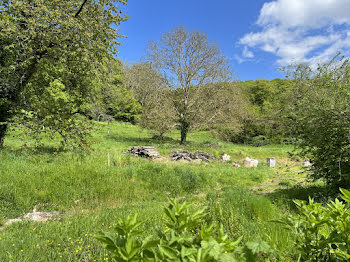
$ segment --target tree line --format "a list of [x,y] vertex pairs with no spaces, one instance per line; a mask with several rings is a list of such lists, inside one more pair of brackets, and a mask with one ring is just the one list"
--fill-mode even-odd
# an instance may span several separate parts
[[81,0],[54,1],[34,0],[2,0],[0,7],[0,146],[2,146],[10,123],[20,124],[23,129],[39,141],[43,135],[61,138],[62,145],[77,148],[85,147],[90,143],[88,138],[93,122],[86,119],[100,120],[113,119],[137,123],[153,132],[156,137],[163,138],[170,130],[178,130],[181,144],[186,143],[188,133],[192,130],[209,130],[220,139],[236,143],[245,143],[259,146],[269,143],[292,143],[298,146],[300,155],[313,159],[312,174],[314,179],[323,178],[332,184],[349,183],[350,160],[349,149],[350,142],[349,109],[349,61],[339,55],[328,63],[313,67],[303,64],[285,67],[286,79],[246,81],[237,81],[226,57],[215,42],[209,40],[206,34],[195,30],[190,32],[183,26],[179,26],[163,34],[159,40],[150,42],[141,63],[124,64],[116,58],[120,35],[118,26],[128,18],[119,8],[127,2],[123,0],[114,1],[108,0],[91,1]]

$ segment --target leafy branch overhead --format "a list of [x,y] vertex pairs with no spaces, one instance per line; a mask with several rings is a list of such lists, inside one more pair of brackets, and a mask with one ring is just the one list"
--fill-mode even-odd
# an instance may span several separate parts
[[[35,111],[31,102],[32,94],[41,93],[55,81],[61,82],[63,86],[63,91],[73,98],[71,108],[76,107],[77,111],[71,110],[71,113],[80,112],[79,108],[83,105],[91,87],[89,83],[94,76],[95,71],[102,59],[112,54],[116,54],[119,43],[119,24],[127,19],[115,3],[126,4],[123,0],[113,1],[108,0],[94,1],[68,0],[63,2],[56,0],[51,1],[37,0],[32,1],[10,0],[4,0],[1,5],[0,28],[0,55],[1,59],[0,68],[0,122],[7,122],[15,115],[22,110]],[[0,125],[0,144],[2,144],[7,129],[7,125]],[[64,131],[69,132],[70,128]]]

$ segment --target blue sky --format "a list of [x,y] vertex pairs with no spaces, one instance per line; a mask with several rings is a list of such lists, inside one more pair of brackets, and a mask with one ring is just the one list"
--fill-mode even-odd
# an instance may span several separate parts
[[273,1],[253,0],[218,0],[214,1],[204,0],[129,0],[127,6],[123,7],[124,12],[130,16],[129,20],[121,25],[121,33],[128,37],[120,40],[123,45],[119,47],[119,60],[130,62],[137,62],[145,53],[145,49],[149,40],[158,40],[161,34],[179,25],[183,25],[191,31],[196,29],[207,34],[209,39],[217,42],[223,52],[229,59],[238,79],[243,80],[264,78],[268,79],[281,78],[285,77],[277,68],[293,63],[304,62],[314,66],[318,63],[327,61],[340,51],[345,55],[349,55],[350,45],[350,0],[277,0]]

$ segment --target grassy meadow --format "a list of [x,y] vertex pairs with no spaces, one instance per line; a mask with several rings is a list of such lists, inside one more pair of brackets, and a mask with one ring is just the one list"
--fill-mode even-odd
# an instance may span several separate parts
[[[219,221],[223,223],[228,234],[233,238],[243,236],[244,240],[261,239],[266,241],[277,250],[283,261],[287,261],[292,250],[294,240],[293,236],[279,225],[269,221],[294,210],[292,202],[293,198],[305,199],[322,186],[305,182],[305,173],[300,163],[289,159],[288,154],[294,147],[286,145],[273,145],[258,147],[225,143],[214,139],[210,132],[203,131],[191,133],[185,147],[179,144],[179,133],[173,133],[166,139],[161,141],[151,139],[151,135],[137,126],[115,122],[110,125],[110,135],[107,135],[107,123],[97,123],[91,139],[93,143],[91,152],[85,154],[54,150],[54,142],[47,139],[42,147],[35,149],[31,147],[23,147],[23,139],[14,132],[6,137],[4,150],[0,152],[0,224],[4,224],[7,219],[15,218],[32,211],[35,206],[40,211],[59,211],[62,216],[60,220],[43,223],[26,221],[11,224],[0,230],[0,261],[102,261],[111,260],[110,256],[93,237],[100,230],[108,230],[118,217],[125,217],[136,212],[144,220],[147,234],[152,234],[164,224],[165,218],[161,210],[167,203],[168,198],[185,199],[197,205],[207,205],[209,212],[208,221]],[[195,164],[191,163],[173,162],[169,159],[170,151],[178,149],[209,152],[218,157],[223,153],[229,154],[232,160],[241,164],[245,157],[260,159],[258,168],[234,168],[231,163],[216,162]],[[157,161],[151,161],[134,157],[124,153],[131,147],[137,145],[154,145],[165,159]],[[277,168],[269,168],[265,163],[266,157],[276,157]],[[106,165],[108,153],[110,154],[110,166]]]

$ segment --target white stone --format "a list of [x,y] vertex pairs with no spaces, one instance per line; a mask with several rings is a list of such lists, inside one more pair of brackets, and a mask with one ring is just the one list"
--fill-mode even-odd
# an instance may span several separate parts
[[308,167],[312,166],[312,164],[309,159],[305,159],[302,163],[303,168],[304,167]]
[[259,162],[258,160],[249,158],[248,156],[244,161],[244,166],[249,168],[252,167],[257,167]]
[[230,156],[226,154],[223,154],[221,157],[222,161],[230,161]]

